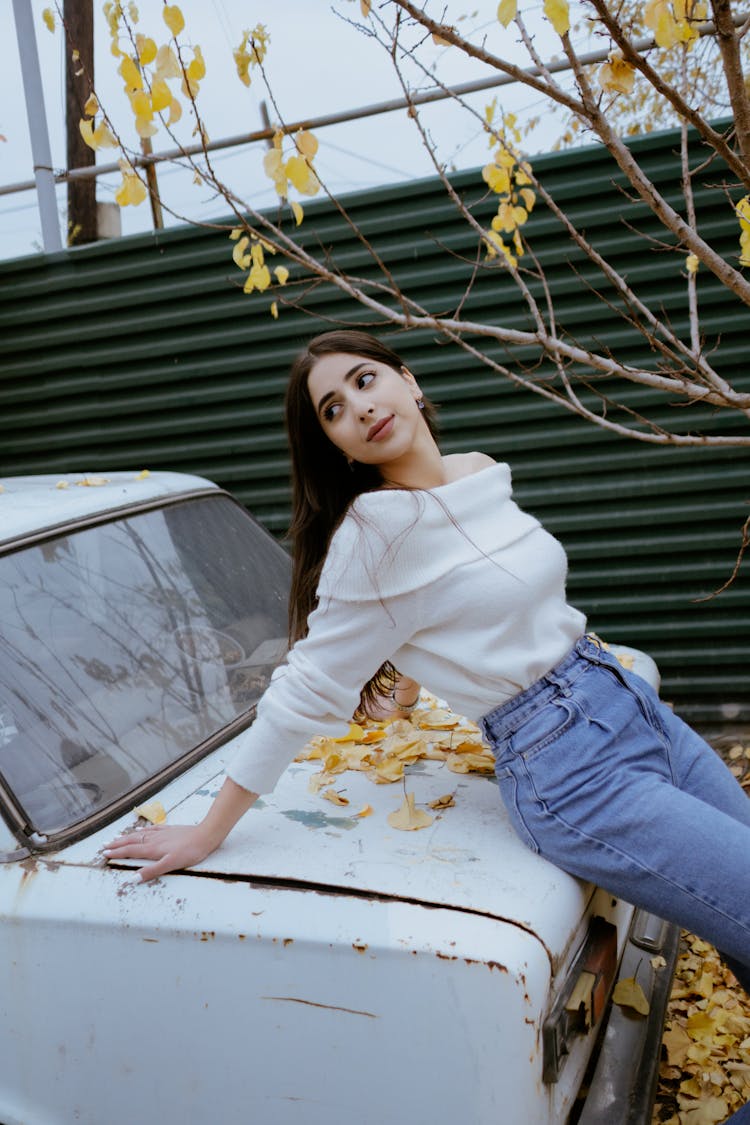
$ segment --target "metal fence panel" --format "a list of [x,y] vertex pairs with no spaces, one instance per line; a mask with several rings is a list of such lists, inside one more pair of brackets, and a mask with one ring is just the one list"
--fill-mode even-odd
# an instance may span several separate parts
[[[269,315],[270,295],[243,296],[225,232],[181,228],[0,264],[0,475],[168,468],[206,475],[233,491],[273,531],[282,536],[289,517],[289,485],[281,402],[289,362],[306,338],[332,321],[362,322],[363,311],[330,287],[319,287],[307,302],[313,316],[283,306],[278,321]],[[440,407],[444,450],[479,448],[512,464],[517,498],[562,539],[570,558],[569,594],[600,635],[649,650],[662,668],[664,696],[695,723],[750,722],[750,596],[746,571],[720,596],[703,600],[733,572],[749,497],[746,450],[706,451],[656,447],[612,436],[525,391],[520,391],[454,348],[436,346],[429,332],[389,335]],[[453,309],[462,295],[477,242],[436,179],[359,193],[346,199],[351,213],[400,279],[429,310]],[[534,163],[546,185],[635,286],[680,325],[686,321],[685,283],[678,255],[643,243],[630,228],[657,233],[647,209],[611,188],[617,172],[601,148],[540,158]],[[633,360],[648,359],[643,342],[589,289],[593,276],[553,217],[538,207],[528,226],[565,326],[575,338],[603,340]],[[700,277],[706,344],[721,338],[722,374],[743,378],[746,311],[709,278]],[[361,245],[328,202],[306,204],[305,236],[332,248],[340,263],[375,276]],[[507,278],[479,277],[465,305],[473,318],[524,324],[526,314]],[[664,134],[635,142],[647,169],[673,204],[680,207],[676,135]],[[738,228],[728,208],[709,210],[707,188],[697,183],[697,205],[717,249],[736,255]],[[454,176],[455,187],[485,218],[492,210],[478,172]],[[658,408],[663,421],[682,424],[684,416],[666,402]],[[635,410],[645,401],[642,390],[632,387],[623,395]],[[702,179],[716,183],[714,165]]]

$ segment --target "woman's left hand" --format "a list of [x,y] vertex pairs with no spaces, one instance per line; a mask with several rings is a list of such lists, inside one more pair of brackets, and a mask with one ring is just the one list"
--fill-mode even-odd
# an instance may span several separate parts
[[401,676],[397,681],[390,695],[382,695],[378,697],[377,703],[368,710],[367,717],[376,721],[387,722],[400,718],[406,718],[412,713],[420,695],[420,685],[409,677]]

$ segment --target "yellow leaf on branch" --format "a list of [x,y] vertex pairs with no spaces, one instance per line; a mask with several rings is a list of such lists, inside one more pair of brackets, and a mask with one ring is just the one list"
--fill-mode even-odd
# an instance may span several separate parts
[[740,226],[740,266],[746,266],[750,265],[750,196],[745,196],[736,204],[736,211]]
[[508,27],[511,21],[516,18],[517,10],[517,0],[500,0],[497,10],[497,19],[504,27]]
[[135,119],[135,128],[139,137],[144,138],[148,138],[152,137],[157,133],[158,129],[154,123],[150,114],[147,116],[137,115]]
[[98,124],[95,128],[92,121],[82,119],[79,123],[79,128],[82,136],[86,144],[95,151],[101,148],[116,148],[118,143],[104,120]]
[[300,154],[310,160],[316,155],[319,146],[317,139],[313,133],[308,130],[300,130],[295,137],[295,144]]
[[126,93],[129,93],[143,89],[143,82],[141,73],[135,61],[129,55],[123,55],[118,70],[118,72],[124,81]]
[[158,48],[155,60],[155,64],[153,72],[155,78],[166,80],[173,78],[181,78],[182,72],[176,54],[170,45],[166,44]]
[[562,37],[568,32],[570,28],[569,5],[567,0],[544,0],[544,14],[551,23],[555,31]]
[[158,78],[154,78],[151,87],[151,94],[150,98],[152,111],[157,113],[171,106],[173,98],[170,90],[165,80]]
[[300,194],[313,196],[318,193],[319,185],[316,175],[305,158],[298,155],[289,158],[284,165],[284,170],[288,179]]
[[632,92],[635,79],[635,68],[623,59],[616,56],[611,56],[608,62],[602,65],[599,72],[599,84],[604,91],[623,93],[627,94]]
[[136,48],[138,55],[139,64],[143,67],[151,64],[155,59],[157,55],[157,43],[151,38],[139,33],[136,36]]
[[482,177],[492,191],[498,194],[504,194],[510,191],[510,176],[507,169],[499,166],[494,162],[485,166],[482,170]]
[[179,5],[166,5],[162,10],[162,15],[165,23],[174,37],[178,36],[185,26],[185,21]]
[[187,67],[187,77],[192,81],[199,81],[203,79],[206,73],[206,68],[201,49],[197,44],[193,49],[194,51],[194,57]]
[[153,116],[151,100],[150,95],[144,90],[135,90],[130,93],[129,98],[132,110],[135,116],[144,118],[148,120]]
[[288,280],[289,274],[289,270],[283,266],[278,266],[274,268],[274,273],[280,285],[284,286]]
[[250,68],[261,65],[266,55],[270,37],[264,25],[258,24],[253,30],[245,30],[239,47],[233,50],[233,56],[237,73],[243,84],[249,87],[251,83]]
[[50,7],[43,9],[42,14],[42,19],[45,25],[50,32],[54,33],[55,29],[55,14]]
[[697,256],[693,252],[687,256],[685,266],[689,274],[696,274],[700,264]]
[[119,206],[124,207],[129,205],[138,206],[146,197],[148,193],[146,187],[135,173],[132,170],[128,172],[123,171],[123,180],[120,187],[115,194],[115,200]]
[[246,252],[249,245],[249,238],[245,236],[235,243],[237,244],[233,248],[232,255],[234,263],[241,269],[245,269],[249,267],[251,263],[251,257]]

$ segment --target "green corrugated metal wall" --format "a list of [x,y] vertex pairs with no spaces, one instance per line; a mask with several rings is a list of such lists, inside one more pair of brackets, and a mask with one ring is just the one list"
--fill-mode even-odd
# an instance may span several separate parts
[[[281,401],[288,363],[304,339],[322,326],[316,315],[356,322],[363,312],[339,294],[321,287],[307,300],[314,318],[285,308],[277,322],[270,317],[268,296],[242,296],[226,236],[213,230],[182,229],[0,264],[0,475],[166,467],[206,475],[234,491],[275,533],[282,533],[288,518],[288,484]],[[564,541],[570,560],[569,594],[601,635],[650,650],[662,668],[665,697],[694,722],[750,721],[750,592],[746,570],[721,597],[698,602],[730,576],[750,495],[747,452],[664,449],[614,437],[526,392],[518,391],[454,348],[436,346],[427,332],[389,339],[405,356],[441,409],[445,451],[476,447],[512,463],[518,499]],[[476,243],[436,180],[358,194],[347,199],[351,212],[400,278],[433,311],[453,308],[462,292]],[[644,231],[655,229],[646,209],[612,190],[613,168],[603,151],[586,149],[536,160],[548,187],[647,298],[663,305],[677,325],[684,322],[684,285],[676,256],[646,245],[619,221],[620,215]],[[637,358],[645,349],[570,269],[576,255],[555,221],[540,209],[533,216],[532,234],[568,331],[580,339],[595,336]],[[748,314],[707,278],[700,276],[707,344],[721,336],[722,372],[735,377],[744,367]],[[307,204],[305,229],[355,272],[368,270],[361,250],[330,204]],[[478,281],[467,304],[471,317],[525,324],[525,314],[511,288],[496,278]],[[650,174],[679,208],[679,167],[673,134],[635,143]],[[717,248],[736,254],[737,231],[730,212],[717,209],[709,231]],[[467,173],[455,177],[455,184],[471,202],[482,199],[481,177]],[[664,403],[659,416],[682,423],[685,415]],[[643,405],[643,392],[633,387],[625,392],[629,406]],[[702,178],[715,184],[721,176],[713,165]],[[707,208],[707,195],[698,187],[698,210]]]

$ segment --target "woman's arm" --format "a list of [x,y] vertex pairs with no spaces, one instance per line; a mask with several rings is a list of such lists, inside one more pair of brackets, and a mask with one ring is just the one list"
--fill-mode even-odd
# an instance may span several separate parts
[[[412,591],[384,599],[376,586],[369,590],[370,572],[363,564],[363,598],[344,601],[327,593],[308,619],[309,633],[289,651],[286,661],[276,669],[258,706],[253,724],[234,738],[235,752],[226,770],[230,774],[202,822],[193,826],[157,826],[131,832],[111,843],[104,852],[108,860],[137,859],[148,863],[141,871],[143,881],[198,863],[214,851],[261,793],[271,792],[289,763],[313,734],[343,735],[359,700],[361,686],[419,629],[419,600]],[[397,689],[395,703],[405,705],[417,697],[418,684],[404,679]],[[413,694],[400,688],[413,683]],[[349,571],[353,553],[348,551]]]
[[203,820],[196,826],[151,826],[122,836],[111,842],[103,852],[108,860],[135,859],[156,861],[140,869],[140,880],[147,881],[169,872],[193,866],[217,849],[240,818],[255,803],[258,795],[243,788],[231,779],[227,778]]

